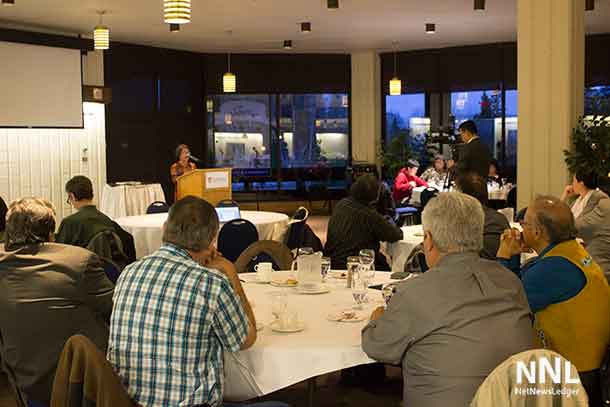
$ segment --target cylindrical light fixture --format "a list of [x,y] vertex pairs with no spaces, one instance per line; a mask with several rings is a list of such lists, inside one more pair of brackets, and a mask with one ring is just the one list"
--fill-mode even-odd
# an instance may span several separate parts
[[338,9],[339,7],[339,0],[327,0],[327,8],[330,9]]
[[585,3],[585,10],[588,11],[593,11],[595,8],[595,0],[586,0]]
[[484,11],[485,9],[485,0],[474,0],[474,10],[479,11]]
[[285,40],[283,43],[283,48],[286,50],[291,50],[292,48],[292,41],[290,40]]
[[301,25],[301,32],[304,33],[311,33],[312,29],[311,26],[311,22],[303,22],[299,25]]
[[110,33],[108,28],[102,24],[103,15],[106,13],[103,11],[99,12],[100,16],[100,22],[94,29],[94,34],[93,32],[94,40],[94,50],[105,50],[109,49],[110,41]]
[[185,24],[191,22],[191,0],[164,0],[164,22],[170,24]]
[[390,96],[396,96],[401,95],[402,87],[402,83],[397,74],[397,59],[396,42],[393,43],[394,49],[394,74],[393,78],[389,81],[389,92]]
[[3,6],[14,6],[15,4],[15,0],[2,0],[2,2],[1,2]]
[[228,70],[223,76],[223,92],[226,93],[235,93],[236,91],[236,77],[232,72],[231,74],[230,57],[230,52],[228,55]]
[[180,24],[175,24],[171,23],[173,24],[169,24],[169,31],[172,32],[179,32],[180,30]]
[[428,34],[433,34],[436,32],[435,28],[435,24],[433,23],[426,23],[425,26],[425,32]]

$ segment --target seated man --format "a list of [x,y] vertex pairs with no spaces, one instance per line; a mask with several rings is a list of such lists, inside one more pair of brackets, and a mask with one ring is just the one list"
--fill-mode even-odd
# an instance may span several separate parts
[[89,244],[92,238],[102,231],[111,230],[117,234],[121,241],[124,253],[127,257],[127,263],[135,262],[135,247],[133,237],[107,216],[98,210],[92,202],[93,198],[93,187],[91,182],[87,177],[79,175],[74,177],[67,182],[65,187],[68,198],[67,202],[75,208],[77,212],[65,218],[60,225],[56,238],[57,242],[86,248]]
[[373,312],[370,323],[362,330],[362,349],[372,358],[383,363],[402,364],[404,379],[404,405],[432,407],[467,407],[479,386],[493,369],[510,356],[533,347],[533,338],[529,309],[523,288],[518,278],[496,262],[480,258],[478,253],[482,249],[484,216],[481,206],[474,198],[458,192],[442,193],[431,200],[423,211],[424,251],[430,270],[418,277],[401,283],[386,309],[379,308]]
[[0,251],[0,314],[1,358],[17,386],[26,397],[36,402],[49,404],[56,365],[65,341],[72,335],[83,334],[105,352],[108,338],[108,323],[112,306],[113,285],[106,277],[97,256],[87,250],[73,246],[51,243],[55,226],[55,211],[49,202],[33,197],[13,202],[8,209],[6,229],[6,242]]
[[116,288],[115,302],[111,322],[108,358],[125,385],[129,394],[137,404],[151,407],[160,406],[220,406],[223,399],[223,353],[249,348],[256,341],[256,324],[252,310],[233,265],[219,255],[213,244],[219,229],[219,221],[214,207],[202,199],[190,196],[177,201],[171,208],[163,232],[163,245],[154,253],[128,266],[119,277]]
[[413,188],[422,186],[427,187],[429,186],[427,182],[416,176],[420,164],[415,160],[408,160],[406,167],[401,169],[396,178],[394,184],[393,197],[397,205],[405,205],[411,197]]
[[[610,288],[600,267],[576,240],[577,233],[574,218],[569,207],[555,197],[540,197],[528,206],[523,222],[522,241],[520,231],[508,229],[503,235],[497,257],[519,275],[523,283],[531,310],[535,313],[536,327],[546,347],[559,353],[575,365],[581,377],[582,383],[589,395],[590,405],[599,405],[599,369],[610,342]],[[524,247],[534,249],[539,257],[526,264],[523,268],[519,268],[519,255]]]
[[380,252],[380,242],[395,242],[403,238],[402,230],[376,211],[375,206],[380,188],[379,182],[374,175],[368,174],[359,177],[350,189],[350,196],[341,200],[335,208],[329,222],[327,240],[324,250],[325,256],[330,257],[333,269],[341,270],[346,268],[347,256],[358,256],[361,249],[372,249],[376,251],[375,266],[376,270],[391,270],[385,258]]
[[487,184],[485,179],[474,172],[470,172],[463,174],[458,174],[456,181],[456,186],[460,191],[477,199],[483,207],[485,218],[483,234],[483,248],[480,254],[483,258],[495,260],[500,243],[500,238],[503,232],[510,227],[507,218],[496,210],[488,207],[488,197]]

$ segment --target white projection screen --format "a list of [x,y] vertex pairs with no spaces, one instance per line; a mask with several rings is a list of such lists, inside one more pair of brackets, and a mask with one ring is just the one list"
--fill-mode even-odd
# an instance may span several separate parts
[[5,42],[0,41],[0,127],[36,127],[59,128],[83,128],[81,57],[80,50]]

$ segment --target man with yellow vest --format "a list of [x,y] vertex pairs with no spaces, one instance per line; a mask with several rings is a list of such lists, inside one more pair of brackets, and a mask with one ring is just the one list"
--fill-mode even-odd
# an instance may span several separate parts
[[[601,405],[599,382],[599,370],[610,341],[610,287],[601,269],[576,239],[577,232],[573,215],[569,207],[557,198],[544,196],[536,199],[528,208],[521,224],[523,232],[513,229],[504,232],[497,255],[499,261],[512,270],[521,278],[531,310],[535,315],[535,325],[544,346],[561,354],[577,368],[581,381],[589,396],[590,406]],[[518,258],[523,249],[532,249],[540,256],[520,268]]]

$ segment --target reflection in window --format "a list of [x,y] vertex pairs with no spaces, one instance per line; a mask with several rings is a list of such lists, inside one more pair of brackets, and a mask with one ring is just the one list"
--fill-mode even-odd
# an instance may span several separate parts
[[349,139],[348,98],[347,94],[296,94],[294,95],[280,95],[280,120],[279,153],[282,168],[329,167],[345,167],[349,158]]
[[517,90],[507,90],[505,98],[506,104],[505,115],[506,113],[505,132],[505,173],[509,178],[513,178],[516,173],[517,157],[518,124],[518,94]]
[[218,95],[211,98],[206,107],[213,112],[211,125],[214,156],[214,166],[219,167],[231,167],[235,169],[271,169],[271,108],[273,97],[269,95]]
[[607,116],[610,115],[610,86],[597,86],[593,87],[585,88],[585,115],[603,115]]
[[460,123],[466,120],[472,120],[476,123],[481,140],[487,144],[495,158],[501,158],[502,142],[502,95],[500,90],[483,90],[481,91],[457,92],[451,93],[451,112],[455,119],[455,126],[458,127]]
[[386,146],[390,144],[391,140],[398,135],[406,135],[411,151],[413,151],[423,167],[427,166],[428,158],[426,143],[430,128],[431,123],[430,118],[426,117],[426,98],[424,93],[407,94],[396,96],[386,96]]

